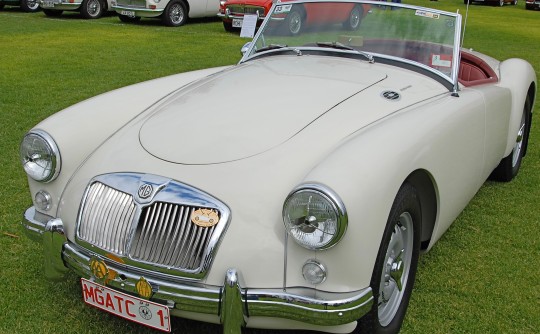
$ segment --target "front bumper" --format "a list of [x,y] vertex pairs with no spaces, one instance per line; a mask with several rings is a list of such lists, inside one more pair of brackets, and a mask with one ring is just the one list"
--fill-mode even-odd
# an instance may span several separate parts
[[45,9],[60,10],[65,10],[72,11],[77,10],[81,7],[82,1],[71,2],[68,0],[40,0],[39,3],[41,8]]
[[129,294],[137,295],[136,284],[142,277],[151,283],[153,292],[151,300],[168,306],[173,314],[177,311],[218,317],[224,329],[224,333],[238,333],[240,328],[245,326],[251,317],[267,317],[293,320],[316,326],[337,326],[354,322],[367,313],[372,307],[373,297],[371,288],[345,293],[324,292],[302,287],[298,288],[255,289],[247,288],[242,279],[240,272],[232,268],[224,274],[224,282],[222,286],[207,285],[194,280],[190,281],[169,275],[165,275],[125,265],[112,259],[100,257],[92,252],[68,241],[64,233],[62,220],[38,214],[32,206],[25,212],[23,224],[28,235],[37,240],[42,239],[44,247],[45,269],[46,276],[51,279],[61,279],[67,272],[69,267],[82,277],[97,281],[90,268],[90,260],[98,258],[105,263],[109,272],[115,275],[107,275],[106,281],[100,283]]
[[124,6],[116,5],[117,6],[112,6],[112,7],[118,14],[133,17],[148,17],[146,18],[156,17],[160,16],[163,13],[164,9],[154,9],[135,7]]

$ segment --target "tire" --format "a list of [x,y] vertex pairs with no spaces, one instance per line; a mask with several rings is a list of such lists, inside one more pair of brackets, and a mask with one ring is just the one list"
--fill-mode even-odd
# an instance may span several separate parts
[[358,29],[363,18],[364,11],[362,6],[356,5],[355,5],[351,11],[347,20],[347,21],[343,22],[343,27],[347,30],[356,30]]
[[163,23],[167,26],[176,27],[183,25],[187,20],[187,13],[185,4],[179,0],[173,0],[167,5],[163,14],[162,15],[162,19]]
[[0,10],[4,9],[5,5],[4,4],[0,4]]
[[123,22],[126,23],[135,23],[140,21],[141,19],[141,17],[131,17],[124,15],[118,14],[119,19]]
[[525,7],[525,9],[529,10],[533,10],[534,8],[534,6],[531,6],[526,4]]
[[498,4],[500,7],[504,6],[504,0],[499,0],[499,3]]
[[415,188],[408,183],[404,183],[398,192],[391,209],[378,253],[370,284],[373,291],[374,301],[372,308],[369,313],[358,321],[358,326],[353,333],[374,333],[383,334],[398,333],[404,319],[412,291],[416,274],[420,249],[421,221],[421,208],[418,194]]
[[297,7],[293,7],[292,9],[287,16],[285,26],[287,30],[286,33],[290,35],[295,36],[299,34],[302,31],[303,27],[303,20],[304,18],[302,10]]
[[233,32],[234,30],[234,28],[232,26],[232,22],[227,22],[223,21],[223,24],[225,31],[229,32]]
[[81,16],[86,19],[96,19],[102,17],[105,10],[105,6],[103,2],[100,0],[84,0],[82,3],[80,10]]
[[512,2],[512,6],[513,4],[514,6],[518,4],[518,0],[513,0]]
[[25,12],[36,12],[40,10],[40,8],[38,0],[21,0],[20,3],[20,8]]
[[43,9],[44,14],[49,17],[58,17],[62,15],[63,11],[61,10],[47,9]]
[[490,179],[502,182],[509,182],[518,174],[522,160],[526,152],[528,141],[530,126],[530,115],[531,103],[528,97],[524,106],[521,120],[517,135],[516,136],[516,142],[512,151],[507,157],[503,158],[499,164],[494,170],[490,176]]

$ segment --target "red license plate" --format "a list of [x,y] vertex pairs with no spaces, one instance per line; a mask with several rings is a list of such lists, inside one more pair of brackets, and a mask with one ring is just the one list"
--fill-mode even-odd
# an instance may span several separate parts
[[169,310],[166,306],[126,294],[88,280],[81,278],[83,298],[85,303],[132,321],[157,329],[167,332],[171,332]]

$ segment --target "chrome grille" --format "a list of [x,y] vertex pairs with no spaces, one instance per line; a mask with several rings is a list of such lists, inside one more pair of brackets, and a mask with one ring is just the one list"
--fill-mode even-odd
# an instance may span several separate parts
[[79,238],[100,248],[121,255],[125,254],[128,232],[131,226],[136,209],[131,195],[116,190],[101,183],[97,182],[91,185],[87,193],[85,202],[80,220],[79,229]]
[[133,7],[140,8],[146,8],[146,0],[117,0],[118,7],[119,6]]
[[169,267],[180,268],[191,270],[198,268],[203,260],[205,251],[213,234],[215,226],[207,228],[198,226],[191,222],[191,214],[196,208],[167,203],[158,202],[144,209],[133,239],[130,255],[133,259],[157,264]]
[[[77,240],[81,246],[91,249],[95,253],[107,257],[112,253],[119,256],[124,264],[171,274],[195,278],[203,278],[212,260],[218,243],[229,222],[230,210],[222,202],[199,190],[184,184],[162,177],[147,174],[125,173],[99,175],[91,182],[85,193],[78,219],[77,232]],[[140,197],[140,189],[147,187],[154,189],[149,196]]]
[[233,15],[255,14],[257,14],[258,11],[260,17],[264,17],[265,15],[265,11],[264,7],[240,6],[239,6],[234,5],[226,7],[230,10],[230,14]]

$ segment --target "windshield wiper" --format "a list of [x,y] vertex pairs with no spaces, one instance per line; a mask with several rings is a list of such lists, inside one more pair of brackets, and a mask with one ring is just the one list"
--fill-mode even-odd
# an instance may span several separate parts
[[370,63],[374,63],[374,59],[372,55],[366,52],[360,51],[354,48],[336,41],[332,42],[316,42],[316,45],[322,47],[327,47],[342,50],[346,50],[353,51],[365,57]]
[[280,49],[288,47],[287,45],[275,44],[270,44],[266,46],[256,50],[255,53],[257,53],[270,50]]

